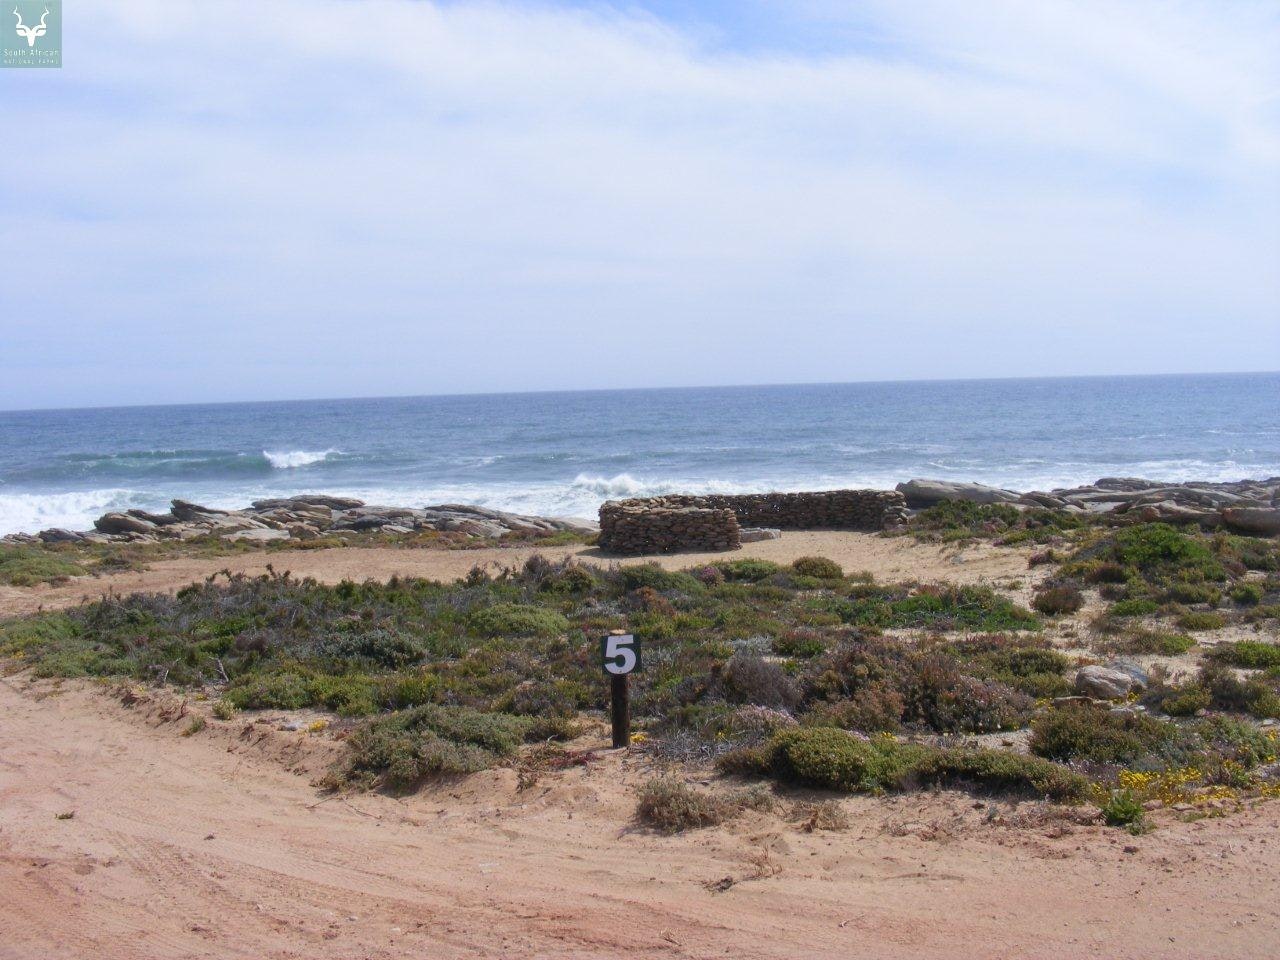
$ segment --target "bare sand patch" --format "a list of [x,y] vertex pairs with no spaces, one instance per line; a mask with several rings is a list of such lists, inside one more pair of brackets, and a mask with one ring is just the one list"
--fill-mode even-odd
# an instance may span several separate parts
[[846,831],[806,833],[773,814],[753,814],[722,827],[669,837],[638,829],[631,818],[635,787],[655,771],[648,757],[604,751],[592,765],[546,775],[522,791],[514,770],[498,769],[401,799],[375,794],[328,797],[309,783],[327,746],[241,717],[183,737],[189,719],[167,701],[126,706],[87,683],[36,684],[10,676],[0,689],[0,954],[7,958],[390,957],[1009,957],[1269,957],[1280,926],[1274,906],[1280,893],[1280,803],[1260,803],[1224,819],[1166,823],[1142,838],[1048,814],[1042,804],[990,804],[950,792],[841,800],[852,822]]

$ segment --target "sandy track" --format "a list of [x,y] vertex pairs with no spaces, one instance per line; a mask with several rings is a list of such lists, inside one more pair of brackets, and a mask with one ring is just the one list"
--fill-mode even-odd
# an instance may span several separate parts
[[[254,574],[265,572],[267,565],[324,582],[416,576],[449,581],[463,576],[476,564],[519,566],[534,552],[557,558],[574,555],[589,563],[606,564],[617,561],[592,548],[577,546],[541,548],[499,548],[466,550],[370,548],[340,548],[311,551],[255,552],[228,557],[175,559],[156,562],[147,570],[99,577],[79,577],[61,585],[26,588],[0,586],[0,616],[22,615],[39,609],[63,607],[101,596],[105,592],[172,591],[223,569]],[[654,560],[670,568],[739,557],[759,557],[787,563],[803,555],[822,555],[840,562],[847,571],[869,570],[880,579],[943,579],[966,582],[1025,574],[1028,550],[975,545],[964,549],[918,544],[906,537],[888,538],[870,534],[845,532],[787,532],[782,539],[749,544],[734,553],[688,553],[627,559],[626,563]]]
[[[635,784],[651,773],[644,759],[607,755],[590,769],[562,772],[520,792],[512,770],[497,771],[401,800],[375,795],[324,800],[308,783],[333,748],[313,739],[238,720],[180,737],[187,720],[144,704],[127,708],[87,685],[67,684],[52,697],[14,676],[0,683],[0,952],[4,958],[84,958],[695,957],[978,957],[1241,958],[1273,956],[1280,894],[1280,803],[1264,804],[1224,820],[1170,823],[1142,839],[1099,827],[1011,828],[986,824],[986,813],[960,794],[845,802],[855,825],[843,834],[806,834],[771,815],[756,814],[725,828],[666,838],[635,829],[629,821]],[[704,884],[726,876],[741,881],[725,892],[713,893]]]

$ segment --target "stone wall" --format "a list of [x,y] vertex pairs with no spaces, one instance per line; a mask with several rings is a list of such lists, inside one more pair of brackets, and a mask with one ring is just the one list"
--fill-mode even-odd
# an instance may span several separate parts
[[906,504],[903,495],[895,491],[859,490],[840,490],[821,492],[691,496],[682,495],[608,502],[600,508],[600,548],[611,552],[628,554],[705,549],[735,549],[740,545],[740,527],[763,527],[783,529],[831,529],[877,531],[906,522]]
[[666,505],[659,499],[610,502],[602,505],[599,513],[601,529],[599,544],[601,549],[620,554],[664,553],[685,550],[730,550],[740,547],[740,527],[734,512],[729,509],[676,504]]

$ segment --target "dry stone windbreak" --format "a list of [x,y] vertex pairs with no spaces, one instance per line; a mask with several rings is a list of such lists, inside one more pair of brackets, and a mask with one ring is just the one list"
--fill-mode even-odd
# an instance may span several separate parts
[[876,531],[906,523],[906,500],[897,491],[841,490],[820,492],[690,496],[682,495],[608,502],[600,508],[600,548],[619,554],[663,553],[684,550],[730,550],[741,546],[741,527],[788,529],[832,529]]

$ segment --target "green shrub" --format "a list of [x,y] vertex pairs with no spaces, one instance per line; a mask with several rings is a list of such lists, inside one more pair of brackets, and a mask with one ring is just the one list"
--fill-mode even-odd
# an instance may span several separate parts
[[1227,716],[1215,716],[1198,721],[1195,726],[1195,733],[1222,757],[1246,768],[1252,768],[1261,764],[1273,762],[1276,758],[1277,744],[1266,731],[1247,721]]
[[0,584],[7,584],[19,587],[27,587],[46,582],[55,582],[88,573],[84,567],[45,548],[30,546],[0,544]]
[[873,588],[841,609],[841,616],[850,624],[884,629],[909,628],[940,631],[962,629],[986,632],[1040,629],[1040,622],[1031,612],[983,586],[925,586],[908,595],[896,595],[885,588]]
[[983,790],[1013,794],[1030,794],[1044,796],[1060,802],[1075,803],[1084,799],[1088,789],[1087,778],[1055,763],[1036,757],[1029,757],[1008,751],[985,749],[957,748],[937,751],[915,771],[915,775],[926,782],[953,785],[971,784]]
[[425,705],[368,722],[354,731],[347,739],[348,755],[336,779],[340,782],[357,782],[366,778],[396,790],[409,789],[429,775],[473,773],[492,766],[500,759],[514,754],[529,726],[528,722],[515,717],[481,712],[465,708]]
[[1166,688],[1148,700],[1155,707],[1172,716],[1191,716],[1212,706],[1213,698],[1209,691],[1199,684],[1193,683],[1181,686]]
[[1146,598],[1135,598],[1118,601],[1112,604],[1108,611],[1110,615],[1117,617],[1129,617],[1150,615],[1158,612],[1159,606],[1154,600]]
[[703,585],[699,580],[687,573],[666,570],[655,563],[622,566],[615,575],[625,591],[633,591],[645,587],[664,593],[675,592],[690,594],[698,593],[703,589]]
[[1169,586],[1164,595],[1165,600],[1183,604],[1193,604],[1202,603],[1214,606],[1221,602],[1221,592],[1216,587],[1203,583],[1175,582]]
[[1145,810],[1142,802],[1131,790],[1113,790],[1100,809],[1107,825],[1115,827],[1140,828],[1145,818]]
[[895,741],[886,735],[867,740],[833,728],[800,728],[776,733],[761,754],[773,775],[786,782],[849,792],[878,792],[937,784],[970,785],[986,790],[1018,794],[1036,794],[1072,801],[1082,798],[1088,784],[1084,778],[1047,761],[1002,751],[967,749],[943,750]]
[[1180,629],[1191,631],[1205,631],[1219,629],[1226,626],[1227,621],[1221,613],[1195,611],[1182,614],[1176,621],[1177,625]]
[[783,569],[778,564],[771,561],[752,558],[742,559],[722,562],[715,564],[729,582],[757,582],[778,574]]
[[1132,577],[1133,571],[1120,563],[1112,561],[1099,561],[1086,568],[1085,578],[1089,583],[1098,584],[1124,584]]
[[779,779],[810,786],[849,792],[878,792],[897,787],[905,781],[907,776],[929,753],[928,748],[898,743],[891,738],[882,736],[867,740],[835,728],[816,727],[785,730],[774,735],[768,747],[770,767]]
[[1036,611],[1049,615],[1059,615],[1077,612],[1083,606],[1084,598],[1079,588],[1073,585],[1060,585],[1052,587],[1047,587],[1037,592],[1032,600],[1032,606]]
[[239,678],[226,690],[225,699],[236,709],[299,709],[313,705],[312,677],[292,672],[278,672],[262,675],[251,675]]
[[510,603],[500,603],[472,610],[467,619],[469,629],[475,634],[492,637],[504,636],[519,637],[559,635],[567,631],[568,623],[564,616],[552,610],[530,605]]
[[1271,718],[1280,717],[1280,697],[1265,677],[1255,676],[1244,679],[1238,677],[1229,669],[1217,662],[1210,662],[1202,665],[1197,682],[1209,691],[1214,709],[1247,713],[1260,718]]
[[1195,640],[1187,635],[1143,629],[1133,629],[1111,640],[1107,646],[1110,652],[1132,654],[1158,654],[1166,656],[1176,656],[1185,653],[1195,646]]
[[1148,523],[1126,528],[1116,533],[1112,541],[1111,559],[1125,566],[1135,567],[1146,574],[1178,575],[1187,580],[1223,581],[1226,575],[1221,563],[1201,540],[1191,537],[1164,523]]
[[1258,641],[1238,641],[1240,642],[1220,644],[1212,649],[1208,655],[1209,659],[1248,669],[1266,669],[1280,666],[1280,644]]
[[821,654],[827,649],[827,643],[822,634],[810,629],[797,629],[783,632],[773,640],[773,649],[776,654],[787,657],[804,658],[811,658]]
[[1056,761],[1084,760],[1101,763],[1131,764],[1152,756],[1165,757],[1179,742],[1178,727],[1143,714],[1131,712],[1114,712],[1091,706],[1071,706],[1042,713],[1033,721],[1030,748],[1037,755]]
[[791,565],[794,572],[800,575],[823,580],[835,580],[843,578],[844,572],[841,566],[836,562],[826,558],[813,556],[808,556],[795,559]]
[[1229,593],[1232,600],[1242,605],[1255,606],[1261,602],[1265,594],[1262,584],[1251,582],[1242,582],[1233,586]]

